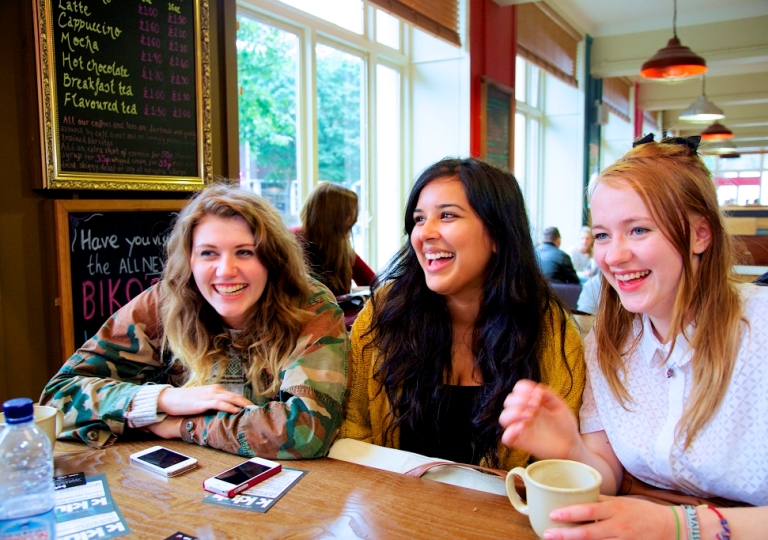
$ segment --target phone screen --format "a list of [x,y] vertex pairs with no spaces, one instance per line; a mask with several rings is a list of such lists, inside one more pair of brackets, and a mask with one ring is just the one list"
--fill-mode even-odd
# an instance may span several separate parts
[[215,477],[218,480],[235,485],[239,485],[244,483],[252,478],[261,474],[270,469],[270,467],[249,461],[247,461],[236,467],[220,474]]
[[166,449],[159,449],[150,453],[142,455],[138,459],[145,461],[151,464],[164,469],[185,461],[190,458]]

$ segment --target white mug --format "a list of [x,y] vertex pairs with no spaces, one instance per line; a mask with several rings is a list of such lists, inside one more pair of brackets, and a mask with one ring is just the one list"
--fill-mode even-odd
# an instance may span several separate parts
[[[63,414],[60,410],[50,406],[46,406],[34,404],[34,421],[38,428],[46,434],[51,442],[53,449],[56,439],[61,432],[63,427]],[[5,424],[5,418],[4,413],[0,412],[0,424]]]
[[[556,527],[568,527],[574,524],[554,522],[549,519],[550,513],[557,509],[577,504],[597,502],[602,478],[599,472],[585,464],[568,460],[551,459],[536,462],[525,468],[517,467],[508,472],[506,479],[506,488],[509,499],[517,511],[529,517],[531,526],[541,539],[545,530]],[[515,489],[515,476],[520,476],[525,484],[527,504],[523,502]]]

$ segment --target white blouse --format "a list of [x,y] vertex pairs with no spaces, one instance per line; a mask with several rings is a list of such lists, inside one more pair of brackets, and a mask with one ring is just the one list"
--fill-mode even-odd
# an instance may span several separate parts
[[653,335],[650,320],[644,315],[635,319],[634,336],[642,334],[637,347],[626,357],[628,370],[625,385],[633,401],[625,404],[627,410],[614,398],[598,366],[594,333],[590,333],[584,345],[588,374],[580,416],[581,433],[605,431],[615,453],[627,471],[646,483],[665,489],[673,489],[701,497],[722,497],[755,505],[768,505],[768,288],[745,283],[739,288],[747,324],[742,325],[739,351],[728,390],[718,412],[698,434],[687,451],[683,452],[682,441],[675,441],[675,429],[690,393],[692,380],[691,351],[683,334],[677,336],[671,357],[664,363],[672,343],[662,344]]

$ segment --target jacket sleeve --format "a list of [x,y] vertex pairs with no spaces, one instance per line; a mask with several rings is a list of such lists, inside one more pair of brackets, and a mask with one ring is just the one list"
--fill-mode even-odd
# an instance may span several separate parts
[[133,398],[143,384],[154,383],[167,384],[168,374],[161,362],[159,352],[160,333],[157,306],[159,288],[155,287],[143,292],[113,314],[90,340],[73,354],[46,386],[40,398],[40,403],[56,407],[64,412],[64,425],[61,437],[78,439],[92,446],[99,447],[112,443],[124,432],[127,423],[126,414],[130,409]]
[[367,345],[371,342],[371,336],[364,336],[370,325],[372,314],[372,302],[369,301],[360,313],[354,323],[351,334],[349,395],[345,407],[345,412],[341,430],[340,438],[350,438],[371,443],[373,438],[370,412],[371,405],[368,393],[368,386],[371,373],[372,353]]
[[560,267],[561,278],[564,283],[570,283],[579,284],[580,280],[574,267],[571,259],[569,255],[563,252],[562,251]]
[[281,373],[280,393],[272,401],[244,408],[238,413],[215,412],[185,417],[182,426],[182,438],[187,441],[245,456],[258,456],[275,459],[298,459],[324,457],[340,428],[343,403],[346,392],[348,340],[341,309],[336,305],[329,290],[313,281],[313,292],[305,308],[308,318],[285,368]]

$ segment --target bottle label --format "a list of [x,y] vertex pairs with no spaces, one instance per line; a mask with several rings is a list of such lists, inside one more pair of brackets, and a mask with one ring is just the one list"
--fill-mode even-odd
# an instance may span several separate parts
[[0,540],[55,540],[55,522],[53,511],[44,514],[11,520],[7,520],[0,521]]

